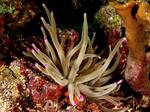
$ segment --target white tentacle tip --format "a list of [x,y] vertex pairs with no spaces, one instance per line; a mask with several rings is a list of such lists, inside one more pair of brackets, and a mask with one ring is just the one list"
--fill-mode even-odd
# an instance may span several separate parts
[[43,65],[46,67],[48,67],[48,64],[46,63]]
[[118,85],[119,85],[124,81],[122,79],[118,81],[117,84]]
[[80,101],[84,101],[84,96],[82,95],[79,97]]
[[39,64],[35,62],[34,65],[37,66]]
[[123,37],[122,40],[122,42],[127,42],[127,41],[126,37]]
[[33,49],[30,50],[32,51],[30,52],[35,53],[35,50]]
[[[42,25],[40,28],[43,32],[44,29]],[[41,18],[42,18],[42,17],[41,16]]]
[[72,105],[74,106],[78,105],[74,102],[72,102]]
[[87,21],[87,15],[88,14],[84,13],[84,21]]
[[45,7],[46,6],[43,2],[42,6]]
[[44,21],[44,18],[42,17],[39,18],[43,21]]

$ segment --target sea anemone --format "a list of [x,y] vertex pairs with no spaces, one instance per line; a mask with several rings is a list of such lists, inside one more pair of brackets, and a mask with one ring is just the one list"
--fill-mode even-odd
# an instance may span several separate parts
[[[48,16],[49,21],[50,23],[46,22],[44,18],[42,16],[41,19],[45,28],[41,28],[44,38],[45,47],[46,49],[46,53],[41,51],[35,44],[32,44],[33,48],[30,52],[24,54],[29,56],[41,63],[36,63],[35,66],[43,73],[47,76],[51,77],[55,82],[64,87],[68,87],[69,99],[72,105],[77,105],[73,98],[77,97],[80,101],[84,100],[83,94],[84,95],[88,96],[86,97],[91,97],[97,100],[104,99],[110,102],[114,103],[113,99],[109,94],[113,91],[117,89],[119,87],[120,81],[110,84],[104,85],[112,76],[108,75],[113,72],[117,66],[120,58],[119,52],[119,48],[122,43],[124,40],[124,38],[120,39],[118,43],[116,45],[112,51],[110,48],[110,52],[109,55],[107,59],[103,59],[98,55],[93,52],[95,52],[93,46],[92,48],[93,40],[95,39],[91,40],[90,39],[88,35],[88,28],[87,17],[85,13],[84,16],[84,20],[82,30],[81,39],[79,43],[75,45],[66,52],[65,51],[59,41],[57,34],[57,30],[55,21],[52,12],[49,12],[48,8],[47,8],[44,3],[43,6]],[[45,27],[48,32],[51,38],[50,42],[46,34]],[[111,62],[114,58],[114,63],[112,63]],[[118,56],[115,58],[113,57]]]

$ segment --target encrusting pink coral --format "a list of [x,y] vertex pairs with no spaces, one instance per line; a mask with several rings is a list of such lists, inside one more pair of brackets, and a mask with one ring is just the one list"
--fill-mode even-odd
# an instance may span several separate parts
[[[150,7],[148,3],[144,2],[138,2],[133,0],[130,1],[124,4],[120,4],[113,1],[114,2],[110,2],[111,5],[116,8],[117,11],[120,16],[121,16],[124,23],[124,25],[126,29],[126,34],[128,46],[129,51],[127,61],[127,65],[125,71],[125,78],[126,80],[133,89],[138,92],[145,95],[149,95],[150,97],[150,82],[148,76],[148,67],[147,69],[148,62],[149,62],[147,57],[146,54],[144,46],[145,32],[145,24],[150,24]],[[134,7],[137,12],[135,10],[135,15],[134,12]]]

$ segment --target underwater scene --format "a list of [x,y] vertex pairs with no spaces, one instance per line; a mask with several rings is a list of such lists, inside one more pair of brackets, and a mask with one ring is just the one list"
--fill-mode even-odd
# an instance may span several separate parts
[[0,0],[0,112],[150,112],[150,0]]

